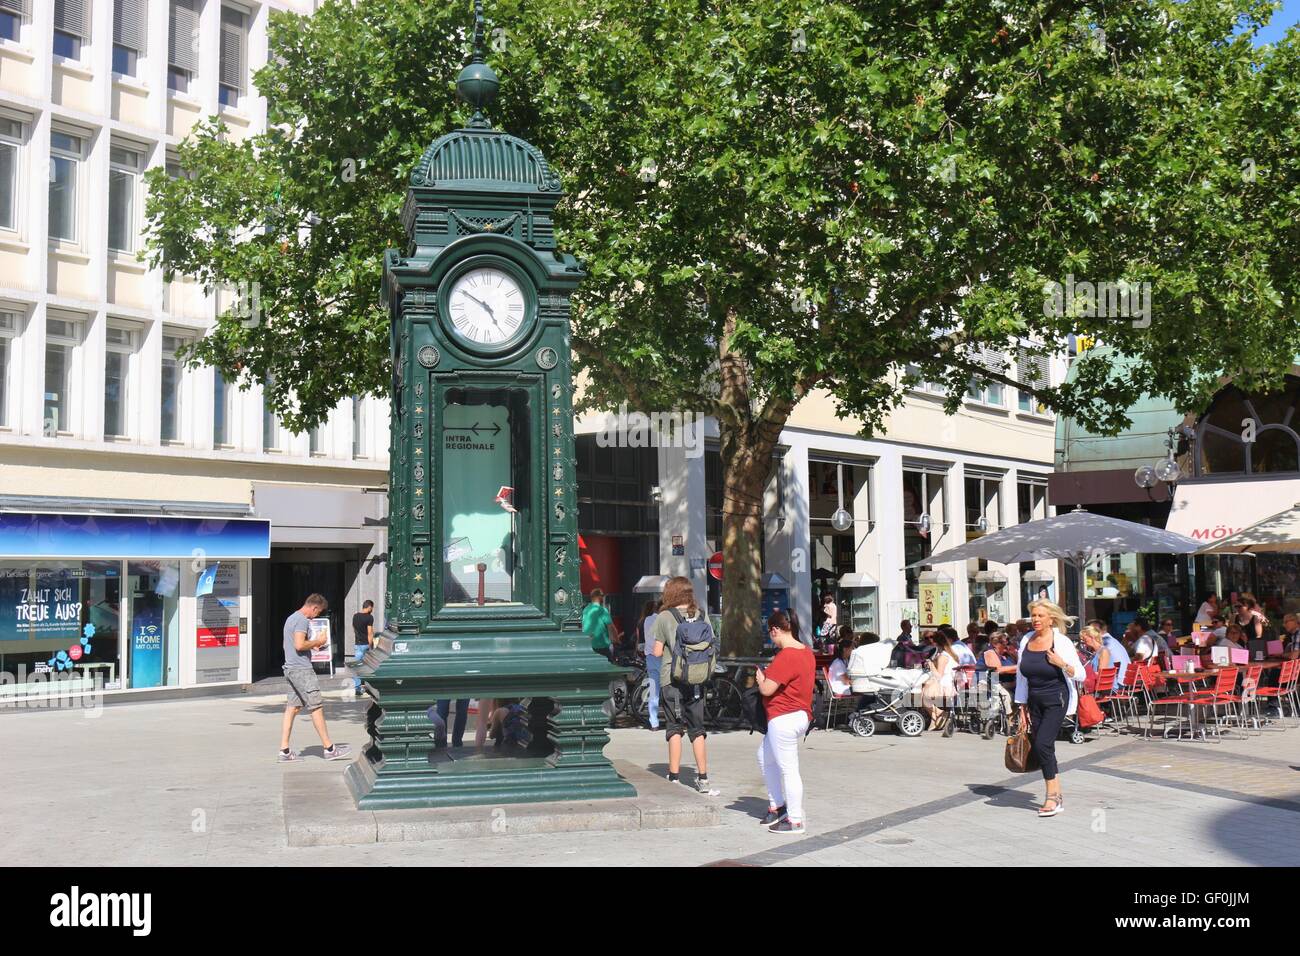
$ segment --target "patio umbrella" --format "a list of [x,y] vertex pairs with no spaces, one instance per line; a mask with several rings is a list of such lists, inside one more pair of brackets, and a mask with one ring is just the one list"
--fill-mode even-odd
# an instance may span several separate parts
[[1076,509],[1065,514],[1023,523],[982,536],[959,547],[930,556],[908,566],[915,567],[967,560],[973,558],[1008,564],[1031,560],[1056,559],[1066,561],[1082,576],[1085,565],[1097,555],[1116,553],[1147,553],[1190,554],[1202,547],[1195,539],[1150,526]]
[[1262,552],[1300,552],[1300,502],[1293,506],[1199,549],[1198,554]]

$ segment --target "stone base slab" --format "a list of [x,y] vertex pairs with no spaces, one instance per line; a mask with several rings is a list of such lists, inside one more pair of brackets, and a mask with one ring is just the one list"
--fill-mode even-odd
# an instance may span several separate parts
[[288,846],[358,845],[541,833],[711,827],[721,825],[721,803],[622,760],[613,762],[619,775],[636,788],[637,798],[528,804],[373,811],[358,810],[343,776],[287,767],[283,782],[283,806]]

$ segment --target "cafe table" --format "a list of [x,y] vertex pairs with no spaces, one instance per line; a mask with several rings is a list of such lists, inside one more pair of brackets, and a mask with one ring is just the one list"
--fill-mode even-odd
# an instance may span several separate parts
[[[1160,671],[1161,675],[1164,679],[1178,684],[1180,693],[1186,696],[1198,692],[1195,684],[1212,679],[1222,667],[1212,669],[1204,669],[1191,672],[1181,671]],[[1195,739],[1199,735],[1202,740],[1206,739],[1205,729],[1200,724],[1197,714],[1197,705],[1187,702],[1188,713],[1187,728],[1189,739]],[[1168,726],[1162,732],[1162,737],[1166,739],[1170,736]],[[1183,728],[1178,729],[1177,739],[1183,739]],[[1149,726],[1153,731],[1154,713],[1153,709]],[[1209,688],[1202,688],[1199,692],[1206,692]]]

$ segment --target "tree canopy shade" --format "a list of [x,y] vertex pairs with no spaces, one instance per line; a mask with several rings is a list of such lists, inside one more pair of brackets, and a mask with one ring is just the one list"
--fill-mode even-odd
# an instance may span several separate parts
[[[724,641],[730,650],[752,650],[758,640],[760,507],[776,441],[794,405],[812,389],[825,389],[871,433],[920,379],[945,385],[954,412],[972,379],[1005,382],[1098,431],[1123,428],[1126,408],[1148,391],[1200,407],[1226,374],[1249,388],[1275,384],[1300,348],[1296,253],[1300,232],[1300,32],[1274,47],[1253,47],[1250,37],[1272,8],[1260,0],[949,0],[945,2],[498,0],[488,10],[501,92],[493,123],[542,147],[568,189],[557,237],[590,271],[575,307],[574,350],[588,376],[587,405],[704,411],[719,420],[724,481]],[[453,99],[453,79],[465,56],[468,9],[414,0],[327,0],[311,19],[273,15],[270,64],[256,75],[274,130],[237,145],[207,125],[179,150],[191,179],[150,174],[150,253],[156,263],[208,283],[257,283],[264,321],[224,316],[193,355],[249,379],[274,379],[272,402],[290,427],[305,427],[350,393],[387,390],[386,318],[377,307],[381,250],[404,241],[398,218],[407,176],[426,143],[468,117]],[[1072,334],[1095,336],[1138,362],[1139,374],[1120,374],[1087,353],[1069,384],[1023,383],[1001,358],[1029,340],[1054,351]]]

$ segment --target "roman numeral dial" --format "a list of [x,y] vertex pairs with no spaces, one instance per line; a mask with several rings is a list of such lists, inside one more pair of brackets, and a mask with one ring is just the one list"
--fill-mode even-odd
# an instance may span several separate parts
[[503,270],[491,267],[481,267],[466,272],[455,281],[448,298],[448,314],[455,332],[470,344],[495,345],[508,341],[519,331],[526,315],[526,301],[524,292],[513,276]]

